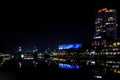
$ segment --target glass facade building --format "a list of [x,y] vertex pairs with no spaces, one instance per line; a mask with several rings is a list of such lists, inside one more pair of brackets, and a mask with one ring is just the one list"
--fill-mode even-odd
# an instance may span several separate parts
[[110,38],[117,38],[117,25],[118,27],[117,22],[117,13],[115,9],[112,9],[105,8],[98,10],[98,11],[96,15],[95,24],[95,32],[94,36],[97,36],[102,33],[105,33],[106,36]]

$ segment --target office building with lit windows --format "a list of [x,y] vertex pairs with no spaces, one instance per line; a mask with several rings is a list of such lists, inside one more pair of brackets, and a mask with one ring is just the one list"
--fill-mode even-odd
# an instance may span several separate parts
[[118,27],[117,22],[117,13],[115,9],[112,9],[105,8],[98,10],[98,11],[96,15],[95,24],[95,32],[94,36],[96,36],[102,33],[104,33],[105,34],[107,38],[117,38],[117,25]]
[[118,39],[117,34],[117,25],[118,27],[117,22],[117,14],[116,9],[112,9],[105,8],[98,10],[98,11],[96,15],[95,22],[95,31],[92,42],[92,46],[93,50],[95,50],[97,53],[102,54],[109,54],[111,55],[116,54],[120,54],[120,39]]
[[92,46],[103,46],[111,44],[111,42],[113,39],[117,39],[117,25],[118,27],[117,22],[117,13],[115,9],[112,9],[105,8],[98,10],[96,15],[95,22],[95,31],[92,43]]

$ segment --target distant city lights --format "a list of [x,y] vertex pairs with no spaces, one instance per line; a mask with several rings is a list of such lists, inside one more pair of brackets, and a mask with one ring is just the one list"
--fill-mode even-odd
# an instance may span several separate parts
[[94,39],[101,39],[103,37],[99,36],[95,36],[97,37],[94,37]]

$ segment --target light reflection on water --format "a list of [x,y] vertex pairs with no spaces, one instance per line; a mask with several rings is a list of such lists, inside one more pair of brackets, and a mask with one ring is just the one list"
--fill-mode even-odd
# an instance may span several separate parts
[[37,64],[36,65],[37,68],[39,68],[39,67],[37,67],[40,63],[40,68],[41,67],[41,63],[42,65],[44,64],[45,66],[44,61],[48,66],[55,65],[54,68],[56,67],[61,68],[66,68],[64,69],[69,68],[70,70],[72,69],[76,69],[78,70],[85,69],[85,71],[87,67],[87,71],[89,69],[93,73],[95,77],[111,74],[120,74],[120,62],[119,60],[107,59],[82,59],[73,57],[69,57],[65,58],[66,57],[62,58],[64,57],[51,57],[46,59],[44,58],[39,59]]
[[69,64],[74,63],[72,64],[83,66],[83,67],[86,66],[90,67],[91,70],[96,74],[101,73],[102,74],[106,74],[110,72],[112,73],[119,74],[120,72],[120,61],[118,60],[107,60],[101,59],[103,60],[99,59],[92,59],[94,60],[90,59],[86,59],[82,60],[82,59],[77,60],[79,59],[69,58],[62,58],[52,57],[48,59],[46,59],[52,62],[60,64],[59,63]]
[[80,66],[78,65],[70,64],[60,63],[58,64],[59,68],[72,69],[80,69]]

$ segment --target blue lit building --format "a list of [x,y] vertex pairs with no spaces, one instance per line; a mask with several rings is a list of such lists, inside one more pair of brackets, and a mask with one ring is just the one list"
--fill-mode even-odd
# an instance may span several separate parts
[[59,45],[59,50],[70,49],[77,49],[82,47],[82,44],[75,43],[77,44],[65,44]]

